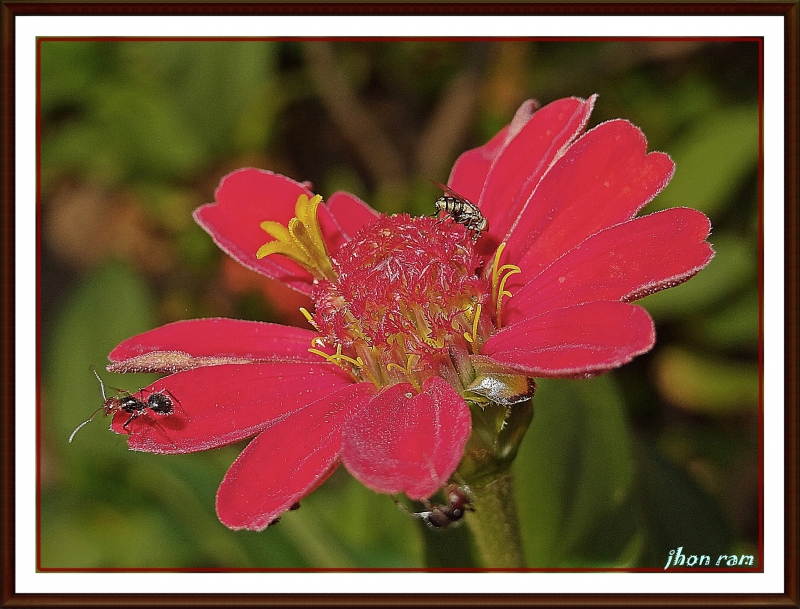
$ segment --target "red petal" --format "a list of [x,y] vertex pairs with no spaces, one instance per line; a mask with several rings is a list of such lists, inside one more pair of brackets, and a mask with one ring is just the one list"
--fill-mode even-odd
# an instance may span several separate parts
[[592,111],[596,96],[592,96],[587,100],[576,98],[566,98],[551,103],[536,112],[515,137],[507,144],[491,167],[478,203],[483,213],[489,219],[488,242],[498,244],[505,239],[512,225],[522,210],[530,195],[553,162],[584,128]]
[[260,291],[270,305],[272,317],[277,323],[302,328],[308,328],[308,322],[300,310],[301,306],[308,310],[313,309],[313,303],[309,295],[300,293],[281,282],[251,271],[230,257],[226,255],[221,261],[221,275],[226,289],[235,294],[247,294],[254,291]]
[[471,201],[478,202],[484,187],[484,183],[493,163],[499,154],[507,144],[523,127],[530,119],[537,107],[537,103],[533,100],[527,100],[518,109],[511,123],[503,128],[488,142],[482,146],[462,153],[455,162],[448,181],[448,186],[461,195]]
[[[303,293],[310,294],[312,278],[304,269],[292,261],[280,255],[270,255],[260,260],[256,258],[256,253],[261,246],[272,239],[260,226],[263,221],[270,220],[286,225],[295,214],[295,205],[300,194],[314,195],[301,184],[284,176],[257,169],[248,168],[236,171],[223,178],[215,194],[216,203],[202,206],[194,212],[195,221],[209,233],[220,248],[243,265],[259,273],[278,280]],[[330,248],[335,248],[343,239],[334,220],[325,206],[318,207],[318,216],[323,235]]]
[[120,411],[114,418],[111,428],[118,433],[130,433],[129,447],[134,450],[158,453],[184,453],[210,449],[249,437],[289,416],[299,408],[354,383],[352,378],[337,366],[326,362],[315,363],[276,363],[210,366],[184,371],[161,379],[134,395],[141,396],[146,400],[152,392],[168,391],[177,403],[174,414],[163,416],[150,412],[136,418],[124,430],[123,425],[131,416]]
[[655,332],[652,320],[646,311],[640,307],[622,302],[595,301],[590,303],[552,311],[504,329],[490,338],[485,344],[482,354],[497,362],[511,367],[530,376],[569,377],[599,373],[625,364],[634,357],[649,350],[655,342]]
[[216,509],[220,520],[231,529],[262,530],[294,503],[306,496],[327,478],[336,466],[341,448],[342,427],[351,414],[368,400],[374,389],[371,384],[361,383],[343,389],[294,411],[288,418],[264,431],[247,446],[228,471],[217,493]]
[[[225,360],[277,361],[296,360],[314,363],[320,363],[319,356],[308,352],[312,339],[320,334],[309,330],[276,324],[223,318],[209,318],[179,321],[148,331],[125,340],[112,350],[108,359],[118,364],[112,369],[125,369],[134,368],[138,371],[155,371],[155,368],[147,369],[142,366],[136,366],[136,359],[158,359],[140,357],[146,355],[164,353],[184,354],[188,365],[181,367],[176,356],[176,367],[169,369],[160,368],[156,370],[173,372],[197,366],[190,365],[193,358],[199,358],[198,365],[210,365],[214,363],[225,363]],[[203,364],[203,358],[218,360]]]
[[673,208],[629,221],[597,233],[559,259],[540,275],[516,292],[504,308],[504,318],[508,325],[551,310],[598,300],[616,300],[631,301],[687,280],[707,264],[714,255],[711,246],[705,240],[710,232],[710,222],[706,216],[695,210],[683,208]]
[[417,395],[410,384],[400,384],[385,388],[378,394],[346,424],[343,436],[342,458],[349,471],[365,485],[379,492],[394,494],[404,492],[410,499],[420,499],[428,497],[445,484],[461,460],[464,448],[471,431],[471,416],[466,403],[450,385],[438,377],[432,377],[425,382],[422,393]]
[[363,227],[371,225],[376,220],[380,217],[380,214],[357,197],[349,193],[340,191],[333,194],[327,202],[328,208],[330,212],[336,220],[345,239],[350,240],[357,231]]
[[523,209],[508,241],[504,259],[523,268],[530,278],[535,276],[559,257],[597,232],[632,218],[636,212],[666,186],[673,173],[674,165],[669,157],[662,153],[646,154],[646,141],[641,131],[627,121],[615,120],[601,124],[580,137],[549,170]]

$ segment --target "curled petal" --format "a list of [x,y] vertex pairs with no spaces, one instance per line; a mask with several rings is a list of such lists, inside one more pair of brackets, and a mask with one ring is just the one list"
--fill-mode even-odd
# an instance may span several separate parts
[[262,530],[281,514],[323,482],[335,468],[340,453],[342,428],[346,420],[368,400],[374,389],[373,385],[361,383],[340,389],[334,393],[297,409],[289,416],[264,431],[248,445],[235,461],[227,473],[217,493],[216,508],[220,520],[231,529]]
[[595,301],[590,303],[554,310],[506,328],[493,336],[485,343],[482,354],[497,362],[530,376],[549,377],[571,377],[592,375],[618,367],[652,348],[655,341],[655,332],[652,320],[646,311],[640,307],[622,302]]
[[576,97],[557,100],[536,111],[516,136],[507,143],[494,162],[487,176],[478,203],[483,213],[489,220],[488,240],[484,236],[484,242],[499,244],[504,239],[522,211],[530,195],[553,163],[583,130],[588,121],[597,96],[592,96],[587,101]]
[[535,100],[527,100],[518,109],[511,123],[503,128],[488,142],[482,146],[466,151],[459,156],[452,169],[448,182],[448,186],[469,200],[477,203],[481,196],[487,176],[494,162],[510,140],[514,138],[530,119],[539,105]]
[[504,309],[505,321],[509,325],[547,311],[598,300],[632,301],[662,289],[674,286],[688,279],[709,263],[714,252],[706,240],[710,230],[710,222],[704,214],[688,208],[673,208],[629,221],[597,233],[559,259],[546,270],[515,293]]
[[646,139],[638,128],[624,120],[613,120],[593,128],[572,144],[541,180],[511,229],[505,254],[507,259],[533,277],[565,253],[599,231],[633,218],[636,212],[664,188],[673,174],[674,164],[666,154],[654,152],[646,155]]
[[156,414],[149,410],[134,419],[124,428],[131,415],[119,411],[112,421],[112,429],[118,433],[130,433],[129,449],[157,453],[185,453],[211,449],[249,437],[280,422],[308,404],[353,384],[352,378],[337,366],[324,362],[317,363],[295,362],[273,362],[261,364],[225,365],[196,368],[165,377],[134,394],[146,401],[151,394],[161,392],[169,396],[175,404],[175,413],[165,416]]
[[450,385],[438,377],[432,377],[424,383],[421,393],[417,394],[410,384],[398,384],[385,388],[347,422],[343,433],[342,458],[348,470],[365,485],[376,491],[391,494],[404,493],[411,499],[427,498],[445,484],[462,458],[464,447],[471,431],[471,417],[467,404]]
[[[287,177],[262,170],[248,168],[236,171],[223,178],[215,194],[216,203],[204,205],[194,211],[194,217],[198,224],[208,232],[220,248],[244,266],[269,277],[280,280],[292,288],[305,294],[310,294],[313,278],[303,267],[285,257],[277,255],[258,259],[256,254],[265,241],[265,234],[261,226],[264,221],[273,222],[286,226],[295,214],[295,206],[300,195],[314,196],[305,186]],[[335,249],[344,239],[326,206],[320,205],[318,211],[318,219],[328,251]]]
[[211,365],[273,361],[303,361],[311,363],[320,363],[319,356],[308,351],[312,341],[319,333],[308,330],[275,324],[224,318],[208,318],[174,322],[129,338],[114,348],[108,357],[113,363],[107,368],[114,372],[148,372],[173,373],[198,367]]

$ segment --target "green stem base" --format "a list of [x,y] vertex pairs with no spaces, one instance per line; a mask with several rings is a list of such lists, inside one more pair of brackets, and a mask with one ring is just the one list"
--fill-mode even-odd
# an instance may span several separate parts
[[513,488],[513,479],[510,473],[506,472],[483,486],[472,487],[474,512],[469,512],[465,518],[473,534],[478,552],[484,567],[491,568],[526,568],[526,563],[521,539],[521,535]]

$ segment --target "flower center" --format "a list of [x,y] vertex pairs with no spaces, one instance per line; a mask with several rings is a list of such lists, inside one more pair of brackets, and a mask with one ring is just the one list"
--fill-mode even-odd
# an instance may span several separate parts
[[267,220],[260,225],[273,239],[258,249],[257,258],[273,254],[285,255],[304,267],[315,278],[312,294],[316,306],[314,315],[301,308],[308,321],[320,332],[309,351],[348,370],[356,381],[370,381],[379,387],[408,382],[419,392],[427,379],[436,376],[446,379],[467,400],[483,405],[491,402],[507,407],[531,397],[535,387],[534,381],[480,356],[484,342],[502,325],[502,302],[512,294],[505,289],[506,279],[521,270],[513,264],[499,264],[505,244],[499,246],[490,268],[482,268],[481,258],[475,253],[475,231],[448,218],[411,217],[406,214],[382,217],[329,254],[317,218],[317,209],[322,197],[302,195],[296,201],[296,216],[285,226]]
[[336,279],[319,279],[312,294],[316,307],[312,320],[326,343],[338,349],[336,359],[354,363],[358,373],[380,386],[406,381],[419,388],[429,376],[442,376],[463,385],[472,375],[468,360],[470,351],[476,353],[493,328],[491,322],[480,313],[489,293],[489,283],[476,273],[481,263],[473,248],[470,236],[464,226],[427,217],[412,218],[406,214],[381,218],[372,225],[363,229],[330,256]]

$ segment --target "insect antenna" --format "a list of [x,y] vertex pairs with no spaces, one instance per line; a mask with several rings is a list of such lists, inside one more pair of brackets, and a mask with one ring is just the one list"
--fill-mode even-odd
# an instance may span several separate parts
[[89,418],[78,426],[72,433],[69,438],[68,442],[71,443],[74,437],[79,430],[93,420],[94,417],[100,412],[104,410],[105,406],[102,406],[96,410]]
[[104,387],[104,382],[99,376],[96,370],[96,366],[93,366],[93,372],[98,381],[100,385],[101,391],[102,396],[104,401],[107,401],[107,399]]

